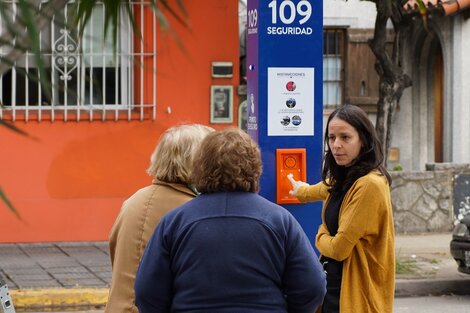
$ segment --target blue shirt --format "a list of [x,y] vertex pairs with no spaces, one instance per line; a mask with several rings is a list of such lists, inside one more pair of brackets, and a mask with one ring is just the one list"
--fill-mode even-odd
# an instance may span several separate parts
[[322,302],[326,291],[325,274],[311,245],[301,226],[288,211],[254,193],[244,192],[223,192],[219,193],[203,194],[170,212],[160,222],[147,246],[137,273],[135,284],[136,305],[141,313],[175,312],[234,313],[253,312],[304,312],[313,313]]

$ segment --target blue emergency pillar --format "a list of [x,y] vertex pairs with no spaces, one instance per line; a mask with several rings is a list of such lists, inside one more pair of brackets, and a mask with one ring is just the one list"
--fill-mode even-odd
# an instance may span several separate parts
[[262,151],[263,171],[259,193],[266,198],[283,206],[291,212],[301,224],[313,246],[316,232],[321,221],[321,202],[301,204],[295,202],[295,198],[289,197],[285,188],[288,173],[294,173],[296,178],[304,178],[310,183],[317,183],[321,178],[322,140],[322,65],[323,9],[321,0],[248,0],[247,7],[248,22],[247,29],[247,88],[248,132],[253,139],[257,141]]

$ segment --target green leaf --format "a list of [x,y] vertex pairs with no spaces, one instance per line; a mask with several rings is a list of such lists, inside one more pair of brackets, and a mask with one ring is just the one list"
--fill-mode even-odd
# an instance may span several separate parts
[[416,1],[418,5],[418,11],[420,14],[422,18],[424,27],[427,31],[428,29],[427,23],[428,17],[427,10],[425,5],[423,1],[424,0],[416,0]]
[[9,200],[6,195],[3,191],[1,187],[0,188],[0,198],[6,205],[10,210],[19,220],[23,221],[22,217],[13,205]]
[[188,26],[187,22],[188,18],[188,15],[186,10],[182,2],[183,1],[177,1],[179,10],[183,13],[183,16],[180,16],[169,4],[167,0],[161,0],[159,1],[151,0],[151,4],[154,9],[155,13],[159,12],[162,15],[164,15],[162,11],[158,7],[157,2],[161,4],[164,9],[169,12],[169,14],[175,18],[180,24],[187,27]]
[[0,125],[5,127],[10,130],[18,134],[29,138],[30,139],[37,141],[40,140],[36,137],[32,136],[28,133],[21,129],[15,126],[15,125],[8,121],[4,120],[0,120]]
[[[183,43],[178,36],[172,29],[168,20],[165,14],[162,10],[157,7],[157,2],[152,0],[151,3],[152,8],[159,21],[160,26],[164,31],[168,32],[175,42],[176,44],[187,57],[190,57],[185,48]],[[187,13],[181,1],[178,1],[179,8],[184,15],[184,19],[177,14],[171,7],[166,0],[160,0],[159,2],[170,14],[172,16],[180,23],[185,27],[189,28],[188,24],[185,22],[187,19]]]
[[[29,34],[31,42],[31,46],[30,48],[34,54],[34,56],[37,66],[39,72],[39,76],[46,85],[50,85],[46,73],[44,63],[41,57],[40,42],[39,37],[39,33],[36,29],[36,24],[35,26],[32,10],[27,0],[18,0],[18,3],[23,21]],[[49,88],[45,88],[44,91],[45,95],[48,99],[52,98]]]
[[19,128],[15,126],[11,123],[7,121],[3,120],[0,120],[0,125],[4,126],[9,129],[21,135],[25,136],[29,136],[29,134]]

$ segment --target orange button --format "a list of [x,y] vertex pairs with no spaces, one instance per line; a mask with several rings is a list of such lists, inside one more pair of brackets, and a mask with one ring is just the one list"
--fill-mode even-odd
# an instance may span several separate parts
[[285,162],[285,166],[289,168],[291,168],[295,167],[296,163],[297,163],[295,157],[291,156],[287,156],[289,157],[286,157]]
[[278,204],[297,204],[301,202],[294,196],[290,195],[289,191],[292,190],[292,185],[287,177],[288,174],[293,174],[295,180],[306,181],[306,149],[302,148],[288,148],[284,149],[276,149],[276,199]]

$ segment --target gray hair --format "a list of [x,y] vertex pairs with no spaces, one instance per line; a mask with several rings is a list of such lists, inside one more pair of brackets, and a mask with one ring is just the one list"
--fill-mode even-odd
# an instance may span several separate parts
[[198,147],[202,141],[210,132],[215,131],[210,127],[198,124],[188,124],[168,128],[161,136],[159,142],[151,156],[151,163],[146,173],[162,181],[173,183],[181,183],[186,184],[190,183],[190,179],[192,170],[192,164],[193,158]]

